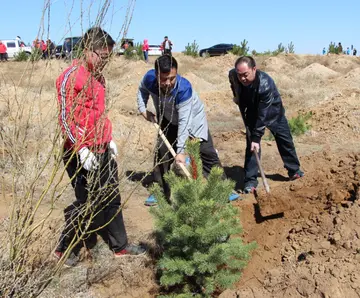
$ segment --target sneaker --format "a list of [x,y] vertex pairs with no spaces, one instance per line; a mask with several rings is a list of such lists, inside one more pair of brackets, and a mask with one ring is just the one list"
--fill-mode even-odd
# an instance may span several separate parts
[[230,194],[229,199],[230,202],[238,200],[240,198],[239,194],[235,193],[231,193],[233,194]]
[[300,169],[296,171],[295,174],[291,175],[289,175],[289,179],[292,181],[300,178],[304,176],[304,171],[303,173]]
[[151,195],[146,199],[144,204],[147,206],[155,206],[157,205],[157,201],[155,197],[153,196],[155,195]]
[[146,249],[140,245],[128,244],[124,249],[118,252],[115,252],[114,255],[117,259],[117,257],[121,257],[129,255],[143,255],[146,253]]
[[[78,256],[73,252],[71,252],[68,258],[65,260],[64,265],[66,267],[75,267],[79,261],[79,256]],[[64,253],[60,251],[55,251],[54,254],[55,258],[57,258],[59,260],[63,257]]]
[[256,187],[249,185],[251,186],[246,186],[243,191],[245,194],[255,193],[254,192],[256,191]]

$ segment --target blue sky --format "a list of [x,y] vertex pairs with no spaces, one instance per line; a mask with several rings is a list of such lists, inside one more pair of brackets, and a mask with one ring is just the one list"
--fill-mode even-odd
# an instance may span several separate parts
[[[174,51],[182,51],[187,43],[196,40],[200,49],[222,42],[239,44],[244,39],[248,40],[250,49],[256,49],[257,51],[274,50],[280,42],[286,45],[292,41],[295,46],[295,51],[302,54],[309,53],[313,54],[320,53],[323,47],[327,47],[330,41],[342,42],[344,48],[352,44],[360,49],[360,42],[358,14],[360,10],[360,1],[308,0],[267,1],[263,0],[252,1],[230,0],[215,1],[195,0],[170,1],[166,0],[137,0],[131,24],[128,33],[128,37],[134,37],[136,42],[147,38],[150,44],[159,44],[167,34],[174,44]],[[81,27],[85,30],[94,23],[100,7],[104,0],[51,0],[50,19],[50,38],[58,43],[66,36],[81,35]],[[14,38],[19,34],[26,43],[32,41],[38,34],[41,22],[44,0],[12,0],[1,3],[2,23],[6,26],[0,26],[0,39]],[[113,0],[109,8],[104,26],[116,39],[122,26],[128,0]],[[45,28],[43,38],[47,38],[48,16],[46,11],[44,23]]]

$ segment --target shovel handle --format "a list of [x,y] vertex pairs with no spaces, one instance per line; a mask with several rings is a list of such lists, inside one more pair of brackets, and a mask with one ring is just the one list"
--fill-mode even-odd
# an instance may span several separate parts
[[[176,153],[171,144],[170,144],[162,130],[158,124],[154,122],[153,124],[158,131],[158,133],[168,149],[174,158],[175,158],[177,154]],[[181,169],[184,173],[188,179],[192,179],[190,172],[188,170],[183,163],[182,163],[177,164],[179,165]]]
[[[254,149],[254,153],[256,160],[261,176],[264,188],[265,188],[266,193],[270,193],[270,188],[269,186],[263,170],[259,156],[258,152],[255,150]],[[242,114],[241,114],[244,126],[245,126],[246,131],[246,135],[248,139],[248,142],[251,143],[251,134],[249,128],[246,126],[245,121]]]
[[257,151],[255,149],[254,153],[256,160],[261,176],[266,193],[270,193],[270,189],[266,178],[262,167],[261,164],[259,156]]

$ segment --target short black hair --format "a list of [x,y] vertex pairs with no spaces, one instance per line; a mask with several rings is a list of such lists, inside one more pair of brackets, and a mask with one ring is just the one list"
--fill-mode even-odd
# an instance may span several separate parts
[[170,72],[172,68],[178,69],[178,64],[176,60],[173,56],[169,55],[165,54],[167,55],[160,56],[160,57],[156,59],[155,64],[155,70],[158,74],[160,70],[160,73],[168,73]]
[[235,67],[236,69],[238,65],[242,63],[246,63],[250,68],[254,68],[256,65],[255,59],[253,57],[249,56],[242,56],[238,58],[235,63]]
[[81,48],[84,49],[88,49],[92,51],[94,50],[98,50],[114,46],[115,42],[111,36],[104,30],[99,27],[93,27],[89,29],[88,29],[82,38],[81,44]]
[[163,38],[168,38],[168,36],[166,36]]

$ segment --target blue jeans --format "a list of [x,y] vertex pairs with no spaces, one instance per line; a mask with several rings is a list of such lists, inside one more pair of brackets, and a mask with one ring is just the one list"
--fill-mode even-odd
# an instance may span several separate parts
[[144,59],[147,63],[148,61],[148,51],[143,51],[144,57]]

